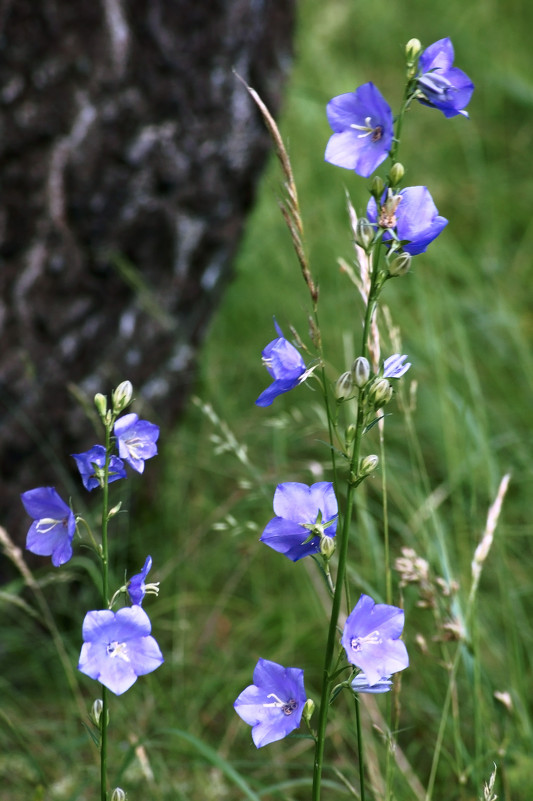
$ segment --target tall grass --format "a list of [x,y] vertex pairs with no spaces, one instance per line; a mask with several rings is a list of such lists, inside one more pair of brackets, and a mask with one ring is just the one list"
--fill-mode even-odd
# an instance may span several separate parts
[[[408,546],[428,562],[431,576],[458,588],[448,597],[440,593],[433,609],[421,608],[419,587],[402,589],[411,666],[402,677],[400,729],[393,762],[396,801],[424,798],[434,768],[434,799],[479,799],[496,762],[498,798],[528,801],[533,791],[532,668],[533,619],[530,502],[531,473],[532,321],[529,276],[533,238],[533,175],[529,163],[533,124],[530,32],[533,24],[533,7],[524,0],[462,2],[302,0],[296,47],[296,59],[281,121],[300,194],[310,260],[321,291],[321,324],[332,376],[349,366],[360,331],[360,313],[337,259],[353,260],[345,197],[346,190],[358,212],[366,208],[365,182],[322,162],[329,131],[323,108],[328,99],[372,79],[394,105],[405,42],[415,35],[426,45],[446,35],[453,39],[459,64],[477,84],[468,122],[414,107],[406,121],[402,153],[410,184],[426,183],[449,226],[407,276],[384,292],[418,386],[410,396],[408,380],[386,423],[388,512],[393,558]],[[162,474],[158,491],[121,530],[121,546],[133,569],[151,552],[162,593],[150,611],[167,664],[134,687],[112,713],[113,749],[109,764],[119,766],[133,799],[309,799],[312,755],[308,741],[293,738],[255,752],[248,730],[231,710],[234,697],[249,683],[253,664],[261,656],[288,664],[305,665],[307,694],[318,697],[327,613],[311,571],[289,563],[256,542],[271,512],[272,491],[279,480],[328,480],[325,422],[315,394],[305,386],[277,400],[271,411],[258,410],[253,402],[268,381],[258,355],[272,334],[272,315],[307,339],[306,291],[276,202],[280,176],[274,160],[267,171],[236,264],[236,274],[205,344],[196,393],[199,397],[176,432],[163,435]],[[1,799],[91,799],[97,767],[40,606],[22,579],[2,589],[0,779]],[[79,556],[51,577],[48,568],[36,573],[74,666],[79,652],[81,612],[95,603],[96,591],[87,580],[89,564]],[[381,478],[365,483],[355,536],[360,557],[349,569],[358,588],[384,600]],[[355,782],[355,735],[331,719],[324,798],[352,798],[349,782]],[[386,702],[371,699],[362,710],[371,785],[379,799],[387,760]],[[503,473],[513,474],[471,617],[468,612],[472,559]],[[77,679],[89,710],[93,689],[81,674]],[[79,579],[76,604],[71,601],[71,580]],[[441,756],[433,769],[440,728]]]

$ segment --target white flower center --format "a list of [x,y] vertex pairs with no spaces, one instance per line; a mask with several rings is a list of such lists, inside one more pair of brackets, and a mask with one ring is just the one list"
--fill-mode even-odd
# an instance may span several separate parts
[[127,653],[127,643],[114,641],[107,645],[106,649],[107,655],[113,658],[117,657],[127,662],[131,662]]
[[356,652],[361,652],[366,645],[380,644],[382,641],[378,629],[363,637],[355,637],[350,640],[350,645],[352,650]]
[[298,702],[294,699],[290,699],[287,701],[283,701],[274,693],[267,694],[267,698],[272,698],[277,699],[273,702],[269,703],[264,703],[263,706],[267,708],[279,708],[287,716],[291,714],[298,708]]
[[380,124],[373,126],[372,123],[372,118],[369,116],[365,118],[365,125],[351,124],[350,128],[364,132],[360,134],[359,133],[358,138],[364,138],[371,136],[373,142],[377,142],[382,138],[383,132],[383,128]]

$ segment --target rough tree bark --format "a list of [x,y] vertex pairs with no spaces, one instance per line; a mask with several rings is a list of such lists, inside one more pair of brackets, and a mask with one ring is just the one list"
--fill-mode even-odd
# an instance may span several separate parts
[[0,174],[2,181],[0,215],[0,521],[21,534],[19,492],[37,486],[59,484],[71,453],[89,448],[87,421],[72,393],[90,398],[127,377],[161,422],[173,422],[183,407],[202,335],[230,272],[231,261],[269,144],[263,126],[234,69],[259,91],[271,108],[276,109],[289,60],[294,0],[0,0]]

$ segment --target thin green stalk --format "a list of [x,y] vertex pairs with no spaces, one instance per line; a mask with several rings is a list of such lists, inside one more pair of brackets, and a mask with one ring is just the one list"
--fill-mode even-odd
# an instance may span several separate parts
[[361,801],[365,801],[364,765],[364,755],[362,731],[360,713],[360,706],[359,699],[355,697],[356,724],[358,745],[359,770],[360,776],[360,797]]
[[[359,462],[361,442],[365,423],[365,412],[363,404],[359,402],[355,433],[349,470],[350,479],[348,488],[345,513],[339,541],[337,574],[329,625],[325,656],[321,697],[313,773],[313,788],[312,797],[313,801],[320,801],[321,782],[326,733],[331,687],[331,669],[338,633],[337,628],[346,571],[349,535],[354,497],[354,491],[357,485],[354,479]],[[380,289],[378,266],[380,240],[377,241],[375,250],[376,256],[373,266],[371,286],[364,320],[363,331],[362,354],[366,355],[368,351],[368,336],[373,314],[376,308]]]
[[[102,503],[102,588],[103,604],[106,610],[109,606],[109,570],[108,537],[109,491],[109,472],[111,431],[114,419],[105,422],[105,443],[106,453],[104,471]],[[100,769],[101,801],[107,801],[107,758],[108,700],[107,688],[102,684],[102,707],[100,733],[101,731],[100,748]]]

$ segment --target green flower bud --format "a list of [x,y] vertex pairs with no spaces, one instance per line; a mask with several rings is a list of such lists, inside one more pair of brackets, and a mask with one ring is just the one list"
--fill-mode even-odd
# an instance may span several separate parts
[[384,190],[384,183],[381,177],[376,175],[373,180],[371,186],[371,193],[375,198],[377,203],[379,204]]
[[361,459],[359,465],[359,476],[367,476],[373,472],[377,467],[379,462],[379,458],[376,454],[371,454]]
[[346,441],[347,445],[350,445],[354,441],[356,433],[356,428],[355,424],[352,423],[347,427],[346,432]]
[[100,393],[97,393],[94,398],[94,403],[100,418],[104,420],[106,415],[107,407],[107,397]]
[[336,546],[334,538],[324,534],[320,540],[320,551],[327,561],[330,559],[335,551]]
[[113,791],[111,798],[111,801],[126,801],[127,796],[126,795],[125,791],[118,787],[116,787]]
[[374,407],[377,409],[381,408],[387,404],[392,397],[393,391],[392,387],[386,378],[377,378],[373,383],[370,391],[369,398]]
[[359,388],[364,387],[368,382],[370,375],[370,364],[367,358],[360,356],[354,362],[351,369],[354,383]]
[[405,170],[402,164],[397,161],[392,167],[390,171],[390,181],[392,186],[395,186],[399,184],[403,178],[405,173]]
[[355,242],[366,251],[369,249],[374,239],[375,233],[375,228],[366,218],[362,217],[357,222],[355,236]]
[[309,725],[312,716],[315,708],[315,704],[313,700],[308,698],[305,703],[302,715],[304,719],[307,723]]
[[102,699],[96,699],[93,704],[91,709],[90,716],[91,721],[95,724],[96,727],[100,728],[100,720],[103,709],[103,703]]
[[417,57],[420,53],[422,46],[421,42],[416,38],[411,38],[406,45],[405,50],[406,57],[408,64],[412,64]]
[[405,275],[410,269],[412,258],[411,253],[403,252],[394,256],[389,263],[389,274],[396,277]]
[[335,395],[337,400],[340,401],[349,397],[352,392],[353,388],[353,380],[351,372],[345,371],[337,380],[335,386]]
[[127,380],[121,383],[112,393],[113,411],[116,415],[121,412],[131,403],[133,392],[133,388],[131,382]]

